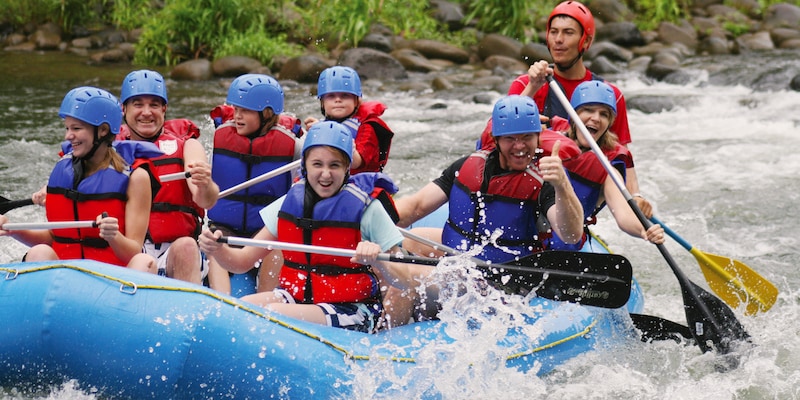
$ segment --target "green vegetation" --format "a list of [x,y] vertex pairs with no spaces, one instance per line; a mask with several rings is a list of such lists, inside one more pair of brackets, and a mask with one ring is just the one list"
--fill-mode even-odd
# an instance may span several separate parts
[[467,3],[468,13],[467,20],[477,19],[477,28],[482,31],[499,33],[516,39],[526,43],[536,39],[536,33],[534,29],[537,25],[536,21],[546,18],[559,1],[545,0],[474,0]]
[[[110,26],[126,30],[143,29],[136,47],[135,63],[142,65],[173,65],[182,61],[202,57],[211,58],[234,54],[250,56],[269,66],[277,56],[293,56],[299,54],[307,47],[315,47],[324,52],[341,45],[356,46],[377,25],[408,39],[427,38],[467,46],[477,42],[476,31],[471,29],[451,33],[431,15],[430,0],[98,0],[2,0],[0,4],[0,23],[16,30],[27,24],[57,23],[68,35],[78,28],[98,31]],[[500,33],[524,42],[537,40],[536,28],[543,28],[542,22],[559,0],[453,0],[463,6],[469,22],[479,31],[486,33]],[[662,21],[676,22],[688,16],[692,0],[622,0],[637,16],[636,22],[642,30],[654,29]],[[738,21],[727,21],[725,28],[736,34],[745,33],[746,27]],[[762,11],[780,0],[758,0]],[[786,2],[800,6],[800,0],[791,0]]]

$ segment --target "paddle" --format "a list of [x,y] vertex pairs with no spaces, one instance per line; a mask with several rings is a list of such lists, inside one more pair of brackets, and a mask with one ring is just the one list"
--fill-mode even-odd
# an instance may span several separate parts
[[238,191],[270,179],[299,167],[302,161],[298,159],[286,165],[265,173],[259,176],[246,181],[220,192],[218,198],[223,198]]
[[[672,270],[681,287],[687,321],[692,335],[703,352],[714,350],[722,354],[728,353],[734,349],[736,342],[749,340],[749,335],[737,319],[731,309],[722,301],[693,283],[688,278],[677,265],[663,244],[656,244],[657,248]],[[645,228],[649,228],[652,224],[644,215],[625,186],[620,176],[614,173],[614,169],[566,97],[558,84],[551,75],[547,77],[551,91],[556,95],[573,122],[588,143],[607,172],[624,196],[627,202]]]
[[[641,331],[641,339],[646,342],[660,340],[672,340],[679,341],[683,339],[691,339],[691,335],[689,331],[688,327],[663,318],[649,315],[637,314],[631,313],[630,315],[635,327]],[[458,255],[460,252],[450,247],[416,234],[406,229],[397,227],[404,237],[414,240],[432,247],[441,250],[450,255]]]
[[88,228],[97,227],[97,223],[94,221],[61,221],[59,222],[50,222],[28,223],[7,223],[2,225],[2,229],[7,231],[24,230],[45,230],[56,229],[79,228]]
[[21,207],[33,205],[32,199],[16,200],[10,200],[4,197],[0,196],[0,214],[4,214],[11,210]]
[[743,300],[746,304],[745,314],[750,315],[769,310],[777,299],[778,289],[770,282],[742,262],[722,256],[703,252],[695,248],[653,215],[651,221],[662,226],[669,236],[675,240],[695,257],[710,287],[720,298],[733,307],[739,307]]
[[[481,270],[485,278],[505,290],[517,294],[526,294],[531,291],[535,291],[537,295],[550,299],[606,308],[619,308],[628,301],[631,285],[632,269],[628,260],[622,256],[605,254],[570,252],[544,252],[535,254],[507,263],[494,265],[483,262],[477,263],[476,267]],[[350,257],[356,255],[354,250],[233,237],[220,237],[218,242],[242,246],[248,246]],[[405,263],[413,263],[427,265],[436,265],[442,260],[435,258],[387,254],[379,254],[379,260]]]

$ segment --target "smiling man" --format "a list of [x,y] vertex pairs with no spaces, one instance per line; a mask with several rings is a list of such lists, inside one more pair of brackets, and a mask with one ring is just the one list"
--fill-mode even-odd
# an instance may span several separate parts
[[[552,148],[552,155],[542,156],[537,154],[542,130],[537,107],[528,96],[511,95],[500,99],[495,105],[492,116],[493,134],[497,146],[490,150],[481,150],[458,160],[443,171],[441,176],[412,195],[398,199],[395,204],[400,216],[399,226],[405,227],[431,213],[449,201],[449,216],[443,229],[425,228],[424,236],[465,252],[477,245],[483,246],[479,258],[496,263],[500,263],[543,250],[542,241],[549,232],[539,232],[539,217],[545,216],[553,230],[568,243],[578,243],[582,238],[583,210],[559,158],[559,147],[573,144],[565,136],[563,141],[556,141]],[[403,246],[414,249],[413,241],[405,241]]]
[[203,271],[203,259],[196,241],[202,227],[205,209],[214,206],[220,190],[211,178],[211,168],[202,145],[198,140],[200,131],[190,120],[166,120],[167,104],[166,82],[158,72],[147,70],[138,70],[130,73],[123,80],[120,99],[123,106],[123,124],[119,137],[123,140],[147,141],[157,144],[165,155],[153,160],[156,176],[179,172],[190,172],[191,178],[164,183],[154,198],[143,252],[150,254],[157,260],[157,264],[135,267],[200,285]]

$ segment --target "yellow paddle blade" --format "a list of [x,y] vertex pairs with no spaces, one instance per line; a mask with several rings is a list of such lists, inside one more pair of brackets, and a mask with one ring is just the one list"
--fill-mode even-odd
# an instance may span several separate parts
[[751,315],[769,310],[777,299],[778,289],[770,282],[742,262],[730,258],[708,253],[693,248],[689,251],[694,255],[711,289],[728,304],[735,308],[740,306],[742,302],[746,303],[746,314]]

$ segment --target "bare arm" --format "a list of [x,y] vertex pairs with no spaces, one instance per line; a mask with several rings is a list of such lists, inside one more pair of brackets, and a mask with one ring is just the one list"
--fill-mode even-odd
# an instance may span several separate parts
[[5,215],[0,214],[0,237],[5,236],[11,237],[30,247],[40,244],[46,244],[51,245],[53,241],[53,237],[51,231],[47,230],[21,230],[7,231],[2,229],[3,224],[10,222]]
[[150,211],[152,199],[152,191],[150,177],[146,170],[138,168],[131,174],[127,190],[127,198],[125,213],[125,234],[119,231],[118,218],[98,216],[97,220],[101,238],[105,239],[119,259],[126,263],[133,257],[141,252],[148,225]]
[[400,218],[397,225],[403,227],[407,227],[414,222],[428,215],[447,202],[447,194],[435,183],[431,182],[415,193],[411,195],[396,200],[395,205]]
[[188,186],[193,195],[193,199],[199,206],[207,209],[213,207],[219,195],[219,187],[211,178],[211,167],[202,145],[197,139],[189,139],[185,142],[184,149],[184,159],[186,167],[186,171],[191,173],[191,178],[187,180]]
[[561,142],[557,141],[554,145],[552,151],[553,155],[544,157],[539,162],[539,166],[543,179],[555,187],[555,204],[547,212],[547,218],[555,232],[566,243],[574,244],[581,240],[583,233],[583,208],[572,186],[564,168],[561,159],[557,156]]

